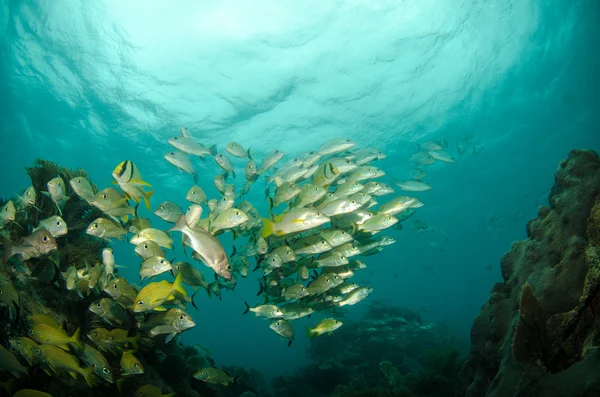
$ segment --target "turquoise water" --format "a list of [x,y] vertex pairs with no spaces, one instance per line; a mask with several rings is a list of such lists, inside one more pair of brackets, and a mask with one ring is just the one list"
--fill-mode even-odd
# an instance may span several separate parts
[[[177,1],[15,1],[0,1],[0,139],[2,175],[0,197],[8,197],[30,185],[23,168],[39,156],[72,168],[85,168],[98,186],[110,186],[112,169],[123,159],[132,159],[156,190],[152,207],[167,199],[182,204],[192,178],[177,171],[162,158],[171,149],[167,142],[184,124],[199,141],[217,145],[221,151],[230,140],[251,148],[257,158],[277,148],[291,157],[335,137],[348,137],[362,147],[378,147],[389,156],[377,165],[388,172],[384,180],[405,179],[410,169],[408,161],[420,141],[446,139],[457,164],[436,164],[427,170],[431,191],[414,194],[426,204],[414,217],[442,232],[416,233],[410,220],[402,231],[391,233],[399,242],[373,258],[368,271],[359,278],[376,289],[370,299],[383,299],[419,312],[427,322],[445,322],[467,339],[471,324],[494,283],[500,280],[499,259],[514,240],[525,238],[525,224],[545,202],[559,161],[573,148],[600,149],[600,54],[599,2],[593,1],[385,1],[375,2]],[[182,341],[208,346],[218,363],[255,366],[271,376],[305,363],[306,340],[299,337],[289,349],[262,321],[242,314],[245,300],[254,304],[258,285],[253,274],[220,301],[198,297],[197,328],[182,335]],[[127,243],[115,243],[115,257],[130,278],[137,281],[138,260]],[[213,196],[212,179],[219,168],[211,161],[195,161],[201,184]],[[455,151],[457,141],[468,133],[482,150],[477,156],[470,149],[460,158]],[[265,213],[263,185],[260,181],[247,198]],[[359,317],[363,308],[358,304],[349,315]],[[156,226],[169,227],[152,216]]]

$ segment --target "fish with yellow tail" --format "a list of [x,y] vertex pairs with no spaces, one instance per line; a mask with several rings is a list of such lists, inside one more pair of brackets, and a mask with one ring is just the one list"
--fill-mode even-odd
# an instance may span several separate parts
[[165,280],[151,283],[142,288],[134,300],[133,305],[133,311],[137,313],[155,310],[158,311],[162,311],[166,310],[162,305],[169,300],[175,300],[173,293],[178,292],[184,296],[188,295],[182,285],[182,273],[178,273],[173,284]]
[[313,328],[307,327],[306,330],[307,337],[310,339],[314,336],[320,336],[326,333],[330,335],[332,333],[343,325],[341,321],[331,318],[327,318],[322,320]]
[[238,377],[233,377],[229,374],[223,370],[217,368],[210,367],[206,368],[203,368],[193,374],[193,377],[197,379],[208,383],[217,384],[221,384],[227,387],[231,383],[238,384]]
[[324,224],[330,221],[330,218],[323,213],[311,208],[302,208],[283,213],[276,217],[274,222],[263,217],[263,227],[261,235],[265,238],[271,235],[281,236],[293,233],[302,232]]
[[148,210],[150,210],[150,199],[154,192],[153,190],[146,192],[143,187],[151,187],[151,185],[143,180],[137,168],[133,162],[129,160],[125,160],[118,164],[112,173],[112,175],[118,185],[127,196],[139,203],[140,203],[143,199]]
[[55,346],[49,345],[40,345],[35,350],[36,354],[40,357],[40,361],[57,373],[68,372],[75,380],[78,374],[82,376],[90,388],[94,386],[94,377],[93,379],[94,366],[92,365],[85,369],[80,367],[77,359],[72,355]]

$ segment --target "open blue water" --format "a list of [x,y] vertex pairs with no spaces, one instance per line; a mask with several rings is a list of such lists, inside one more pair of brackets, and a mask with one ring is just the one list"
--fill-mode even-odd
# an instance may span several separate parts
[[[425,204],[414,218],[444,232],[416,233],[408,220],[404,230],[390,232],[399,242],[367,260],[371,268],[359,278],[376,288],[370,299],[382,299],[419,311],[427,322],[445,322],[467,339],[471,324],[494,283],[500,280],[499,259],[514,240],[525,238],[525,224],[546,201],[557,164],[574,148],[600,149],[600,3],[593,0],[510,0],[252,1],[152,1],[0,0],[0,197],[8,197],[30,185],[23,168],[40,156],[69,167],[86,169],[99,187],[110,186],[112,169],[123,159],[132,159],[156,190],[153,207],[168,199],[182,204],[192,178],[177,171],[162,158],[170,148],[166,141],[184,124],[200,142],[216,144],[221,151],[230,140],[251,148],[257,158],[276,148],[290,156],[314,149],[332,137],[348,137],[359,145],[382,149],[389,157],[377,165],[387,171],[386,181],[406,178],[416,143],[445,138],[457,164],[436,164],[428,169],[431,191],[416,194]],[[242,315],[245,300],[256,304],[257,276],[251,275],[220,301],[199,296],[200,312],[192,312],[198,326],[181,337],[187,343],[200,343],[210,349],[219,364],[255,366],[271,376],[305,363],[306,338],[298,337],[290,349],[261,320]],[[117,263],[130,266],[124,273],[136,281],[139,261],[127,243],[114,244]],[[195,160],[201,183],[213,196],[212,179],[218,169],[211,159],[204,164]],[[456,142],[465,135],[473,135],[472,143],[484,149],[476,156],[471,148],[462,156],[456,155]],[[263,184],[247,198],[264,212]],[[169,227],[143,209],[142,213],[162,228]],[[350,311],[358,316],[367,304],[359,304]]]

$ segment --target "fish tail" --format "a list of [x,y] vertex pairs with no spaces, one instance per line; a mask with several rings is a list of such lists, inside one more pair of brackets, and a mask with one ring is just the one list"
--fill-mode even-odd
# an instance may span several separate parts
[[187,293],[185,289],[182,284],[183,271],[182,273],[181,270],[177,275],[173,284],[173,289],[178,292],[182,294],[183,296],[187,296]]
[[195,309],[198,310],[199,310],[197,306],[194,301],[194,298],[196,294],[197,294],[200,289],[201,288],[197,288],[195,292],[192,294],[190,298],[190,302]]
[[197,172],[194,171],[192,174],[194,181],[195,184],[199,183],[198,182],[198,176]]
[[249,305],[245,300],[244,303],[246,307],[245,312],[244,310],[243,315],[247,314],[250,310],[250,306]]
[[[139,202],[135,205],[133,215],[134,213],[134,217],[139,218],[138,211],[140,202]],[[146,205],[149,206],[149,200],[144,200],[146,201]]]
[[[146,206],[149,211],[150,209],[150,199],[154,193],[153,189],[144,195],[144,201]],[[137,217],[137,205],[136,207],[135,213]]]
[[90,388],[93,388],[94,384],[94,380],[92,376],[94,372],[94,365],[92,365],[87,368],[83,370],[82,370],[81,374]]
[[232,378],[232,383],[235,384],[239,384],[239,380],[240,376],[235,376],[233,377]]
[[83,346],[81,342],[80,341],[80,328],[77,328],[77,329],[71,338],[71,342],[69,343],[72,343],[78,347],[78,348],[83,349]]
[[3,236],[2,238],[3,246],[3,253],[2,262],[3,264],[7,263],[9,259],[13,256],[13,248],[12,244],[7,238]]
[[306,326],[306,335],[309,340],[311,340],[311,338],[312,338],[314,334],[310,328],[311,327]]
[[[170,229],[169,228],[169,232],[174,231],[180,231],[180,232],[184,230],[184,228],[188,226],[185,217],[185,215],[181,215],[178,219],[175,225]],[[185,243],[182,236],[183,245],[185,248]]]
[[131,339],[131,343],[134,349],[135,350],[129,350],[129,352],[136,352],[138,349],[138,343],[140,340],[140,334],[136,334],[136,336]]
[[214,281],[214,282],[207,284],[206,288],[209,299],[210,298],[212,297],[212,294],[216,294],[215,292],[219,285],[218,286],[218,281]]
[[265,238],[273,234],[274,232],[274,223],[270,220],[266,218],[262,218],[263,222],[263,226],[261,232],[261,238]]
[[251,154],[251,148],[248,148],[247,153],[249,159],[252,160],[253,160],[253,158]]
[[208,148],[211,155],[214,156],[217,154],[217,149],[216,145],[213,145]]
[[235,171],[232,170],[231,173],[233,178],[236,179],[236,176]]

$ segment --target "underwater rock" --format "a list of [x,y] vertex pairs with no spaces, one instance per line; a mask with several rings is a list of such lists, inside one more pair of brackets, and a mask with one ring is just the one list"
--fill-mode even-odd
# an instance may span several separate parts
[[593,368],[600,358],[597,347],[600,343],[600,263],[597,249],[598,241],[600,178],[600,159],[594,151],[574,150],[559,165],[549,199],[550,207],[539,207],[537,218],[527,223],[527,240],[515,242],[501,260],[501,271],[504,282],[494,285],[490,298],[474,321],[471,333],[472,351],[461,371],[458,395],[471,396],[576,396],[597,390],[600,380]]

